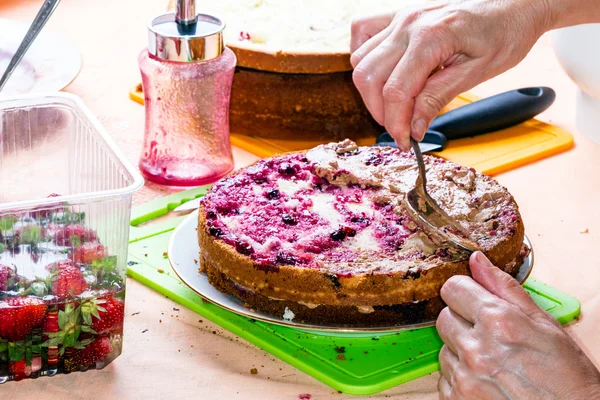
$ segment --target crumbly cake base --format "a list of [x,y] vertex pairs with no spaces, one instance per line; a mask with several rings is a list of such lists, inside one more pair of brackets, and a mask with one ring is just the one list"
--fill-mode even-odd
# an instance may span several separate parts
[[275,300],[246,289],[234,282],[212,265],[204,261],[201,268],[207,275],[210,283],[218,290],[226,294],[234,296],[244,303],[247,308],[274,316],[283,317],[293,313],[292,321],[296,322],[329,325],[345,325],[349,327],[368,326],[372,327],[383,326],[411,324],[434,320],[445,305],[439,296],[422,301],[399,304],[376,306],[362,312],[355,306],[336,306],[320,305],[311,307],[297,302],[286,300]]
[[341,72],[317,75],[313,74],[282,74],[237,67],[233,81],[230,105],[230,129],[233,133],[275,139],[314,140],[337,141],[347,138],[356,139],[376,136],[386,130],[376,123],[365,106],[360,95],[352,81],[352,72]]

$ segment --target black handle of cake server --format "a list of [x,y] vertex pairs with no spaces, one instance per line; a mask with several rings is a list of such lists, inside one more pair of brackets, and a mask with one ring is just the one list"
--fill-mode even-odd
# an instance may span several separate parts
[[448,140],[474,136],[499,130],[520,124],[534,117],[549,107],[554,101],[556,96],[554,90],[548,87],[530,87],[510,91],[476,101],[443,114],[435,118],[428,129],[443,133]]

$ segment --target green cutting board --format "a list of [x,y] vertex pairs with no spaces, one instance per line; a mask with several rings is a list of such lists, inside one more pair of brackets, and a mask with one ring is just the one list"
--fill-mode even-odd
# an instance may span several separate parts
[[[186,216],[181,216],[152,223],[156,218],[165,217],[172,210],[184,202],[205,195],[207,186],[157,199],[132,210],[128,275],[210,320],[337,390],[351,394],[373,394],[433,372],[439,369],[438,352],[443,344],[434,327],[381,334],[319,334],[269,324],[239,316],[205,301],[181,282],[171,268],[166,253],[171,232]],[[561,323],[568,323],[580,314],[580,303],[575,299],[534,279],[529,279],[524,286],[537,303],[548,311]]]

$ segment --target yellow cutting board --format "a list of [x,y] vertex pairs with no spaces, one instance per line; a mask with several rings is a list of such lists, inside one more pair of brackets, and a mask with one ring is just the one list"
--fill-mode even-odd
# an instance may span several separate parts
[[[485,174],[494,175],[558,153],[570,149],[573,145],[573,136],[561,128],[533,119],[514,127],[471,138],[467,138],[448,141],[448,146],[444,151],[433,154],[460,164],[470,166]],[[324,142],[321,141],[302,141],[267,139],[251,136],[231,134],[231,144],[261,157],[267,157],[277,154],[292,151],[308,149]],[[443,112],[453,109],[477,100],[477,96],[469,93],[465,93],[456,98]],[[130,92],[130,98],[142,104],[144,99],[141,85],[137,85]],[[375,138],[358,140],[358,145],[369,145],[375,143]]]

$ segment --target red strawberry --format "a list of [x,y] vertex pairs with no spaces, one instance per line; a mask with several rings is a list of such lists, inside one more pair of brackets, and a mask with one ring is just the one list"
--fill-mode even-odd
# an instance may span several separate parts
[[[92,312],[91,318],[92,322],[91,326],[93,330],[100,334],[108,332],[112,330],[123,326],[124,316],[124,303],[122,300],[110,297],[95,301],[98,304],[96,312]],[[82,313],[85,322],[86,319],[85,312],[82,308]]]
[[45,333],[54,333],[59,331],[60,330],[58,320],[58,313],[56,310],[52,310],[47,313],[46,316],[43,321],[42,326],[42,331]]
[[13,269],[7,266],[0,264],[0,291],[4,291],[11,290],[14,286],[17,283],[18,279],[17,275]]
[[95,340],[82,349],[74,351],[72,356],[64,359],[64,368],[66,372],[71,372],[76,371],[83,367],[87,367],[105,359],[112,350],[112,346],[109,338],[105,336],[98,336]]
[[12,374],[15,381],[19,381],[26,378],[30,376],[32,367],[26,365],[26,359],[16,361],[9,361],[9,372]]
[[33,328],[41,324],[47,309],[47,307],[42,300],[34,297],[10,297],[0,303],[0,337],[8,340],[12,342],[23,340],[30,334]]
[[54,235],[54,241],[56,245],[63,246],[77,246],[83,243],[95,241],[97,240],[97,236],[95,232],[81,225],[68,225],[58,229]]
[[91,242],[89,243],[85,243],[80,246],[75,248],[72,252],[72,260],[76,263],[90,264],[94,261],[98,260],[102,260],[106,255],[106,251],[103,245],[97,242]]
[[51,280],[51,293],[56,296],[62,299],[76,296],[87,290],[88,286],[79,268],[73,265],[71,260],[64,260],[51,264],[45,268],[52,273]]

